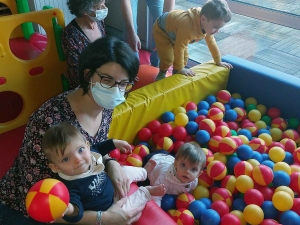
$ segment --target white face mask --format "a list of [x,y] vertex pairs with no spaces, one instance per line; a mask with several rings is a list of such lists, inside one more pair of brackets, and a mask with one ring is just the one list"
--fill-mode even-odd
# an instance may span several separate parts
[[108,8],[104,8],[106,9],[102,9],[94,11],[92,12],[95,12],[96,16],[94,17],[89,16],[89,18],[94,21],[100,20],[98,21],[100,21],[106,18],[108,14]]
[[92,80],[91,82],[91,92],[95,102],[100,106],[107,109],[113,109],[118,105],[124,102],[125,101],[124,92],[121,92],[117,86],[110,88],[105,88],[101,86],[99,82],[96,82],[94,86],[92,88]]

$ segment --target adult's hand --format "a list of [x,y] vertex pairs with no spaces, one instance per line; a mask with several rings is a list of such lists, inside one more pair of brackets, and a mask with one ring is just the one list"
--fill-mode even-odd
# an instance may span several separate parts
[[139,52],[139,51],[141,48],[141,43],[139,38],[137,34],[133,31],[131,32],[129,32],[128,35],[128,39],[127,41],[129,45],[134,52]]
[[124,197],[128,194],[130,187],[130,182],[127,176],[122,168],[119,163],[113,160],[111,160],[107,163],[107,167],[108,175],[111,179],[120,197],[120,198]]
[[127,199],[126,197],[119,200],[106,211],[102,213],[102,225],[129,225],[137,221],[140,217],[144,208],[144,206],[134,209],[130,211],[123,211],[122,206],[126,203]]

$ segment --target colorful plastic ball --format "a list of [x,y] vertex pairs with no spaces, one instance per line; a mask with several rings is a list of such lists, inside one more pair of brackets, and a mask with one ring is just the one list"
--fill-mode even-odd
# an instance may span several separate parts
[[[256,160],[260,163],[263,161],[263,157],[262,154],[258,153],[260,152],[254,151],[253,152],[253,153],[251,157],[251,159],[255,159]],[[268,156],[267,153],[266,155]]]
[[184,107],[180,106],[176,107],[173,109],[173,112],[175,116],[175,118],[178,113],[182,113],[186,114],[186,109]]
[[272,198],[272,202],[274,206],[274,207],[280,211],[286,211],[291,209],[293,205],[293,198],[287,192],[283,191],[279,191],[275,193],[274,193]]
[[[153,133],[151,134],[154,134],[159,132],[159,127],[161,126],[161,122],[160,122],[157,120],[153,120],[151,121],[147,124],[147,128]],[[173,118],[172,122],[174,120]],[[169,120],[168,122],[170,122]]]
[[[238,137],[241,139],[243,144],[248,144],[249,143],[249,139],[244,135],[239,135],[238,133]],[[251,134],[251,133],[250,132],[250,134]]]
[[241,121],[245,119],[247,115],[245,110],[243,108],[239,107],[237,107],[233,108],[234,112],[235,110],[237,114],[237,118],[236,121]]
[[217,180],[221,180],[225,177],[227,172],[227,168],[226,168],[225,164],[220,161],[212,160],[207,166],[207,173],[212,179]]
[[236,187],[239,192],[244,193],[248,190],[251,189],[253,189],[254,185],[254,183],[250,176],[244,175],[240,175],[242,176],[237,177],[236,182]]
[[216,152],[215,154],[214,152],[214,156],[213,159],[219,161],[223,162],[226,166],[227,163],[227,158],[225,154],[224,156],[224,154],[220,152]]
[[195,200],[195,198],[192,194],[188,193],[181,193],[183,194],[179,194],[176,199],[176,207],[177,209],[182,208],[187,209],[190,203]]
[[204,166],[207,166],[210,162],[214,160],[214,156],[212,152],[208,149],[206,148],[202,148],[202,149],[204,152],[206,156],[206,165]]
[[173,128],[172,127],[169,123],[163,123],[159,128],[159,133],[161,137],[170,137],[168,136],[172,135]]
[[259,130],[258,129],[257,135],[261,134],[262,133],[268,133],[270,132],[266,129],[267,127],[267,126],[265,122],[261,120],[256,121],[255,123]]
[[186,129],[185,128],[181,126],[178,126],[174,128],[172,132],[173,137],[177,140],[181,141],[182,140],[186,137],[187,133]]
[[187,142],[195,141],[195,137],[191,135],[188,134],[184,139],[184,140],[182,141]]
[[116,159],[117,161],[121,158],[120,157],[121,154],[119,149],[115,149],[109,153],[109,156],[112,158]]
[[246,112],[248,113],[253,110],[256,110],[256,105],[252,104],[250,104],[246,106]]
[[294,163],[290,165],[292,173],[295,172],[300,172],[300,165],[298,164],[297,164]]
[[170,152],[173,150],[173,142],[171,138],[166,137],[163,137],[159,138],[156,144],[157,145],[157,149],[162,149],[167,151]]
[[230,104],[231,108],[244,108],[245,106],[245,104],[243,100],[241,99],[234,99],[228,103]]
[[128,154],[123,153],[121,154],[120,155],[118,162],[123,164],[124,166],[126,161],[126,160],[128,156]]
[[248,114],[248,118],[253,122],[259,121],[260,120],[262,115],[261,114],[259,110],[255,109],[251,110]]
[[191,202],[188,208],[188,209],[193,215],[195,219],[196,220],[200,220],[201,218],[201,216],[206,210],[207,209],[205,204],[201,201],[200,200],[196,200],[192,202]]
[[267,115],[263,115],[265,116],[262,116],[261,120],[265,122],[267,126],[270,126],[271,124],[272,118]]
[[259,190],[255,189],[249,189],[249,190],[245,192],[244,197],[244,199],[247,205],[254,204],[258,206],[261,206],[262,205],[264,201],[264,197],[262,193]]
[[242,124],[242,129],[246,129],[250,131],[252,136],[256,136],[258,129],[259,128],[255,125],[256,124],[252,122],[249,122]]
[[251,164],[253,168],[256,166],[260,165],[260,162],[258,160],[254,159],[250,159],[246,161]]
[[274,173],[276,171],[280,171],[278,170],[283,171],[286,172],[289,176],[291,173],[291,169],[289,165],[287,163],[283,162],[279,162],[275,163],[275,164],[273,168]]
[[270,146],[272,142],[272,136],[270,134],[266,133],[262,133],[258,135],[258,139],[259,138],[265,141],[266,146]]
[[222,179],[221,183],[221,187],[224,188],[226,188],[228,190],[233,194],[237,193],[236,184],[235,186],[236,182],[236,177],[233,175],[227,175]]
[[236,150],[238,146],[236,141],[230,137],[223,137],[220,142],[219,144],[219,148],[220,152],[226,155],[232,155]]
[[257,111],[258,109],[261,113],[261,115],[265,115],[267,112],[267,107],[265,105],[259,104],[257,106],[256,104]]
[[218,213],[214,210],[212,209],[208,209],[201,215],[200,224],[203,225],[219,225],[220,221],[220,217]]
[[293,154],[297,147],[297,146],[294,140],[293,140],[289,138],[282,138],[284,139],[280,140],[280,144],[281,142],[284,146],[284,150]]
[[243,135],[247,137],[249,141],[250,140],[252,139],[252,135],[251,131],[250,131],[247,129],[240,129],[239,131],[238,129],[238,133],[237,131],[238,135]]
[[213,120],[209,119],[203,119],[199,124],[199,129],[204,130],[205,130],[210,134],[211,134],[215,131],[216,127],[216,126]]
[[177,209],[168,209],[170,210],[166,211],[167,215],[169,215],[173,220],[173,215],[176,210]]
[[185,114],[187,113],[180,113],[176,114],[175,118],[175,122],[178,126],[182,126],[184,127],[189,121],[189,119],[187,115]]
[[242,175],[246,175],[251,176],[253,169],[253,167],[249,162],[245,161],[241,161],[237,163],[234,167],[234,174],[237,178],[238,177]]
[[253,154],[253,152],[252,148],[248,145],[243,144],[241,145],[237,148],[236,152],[238,156],[241,160],[247,160],[251,158]]
[[196,119],[195,118],[195,122],[199,125],[202,120],[208,118],[204,115],[198,115]]
[[246,206],[243,212],[244,217],[247,222],[247,223],[252,224],[254,225],[259,224],[263,221],[264,217],[264,214],[262,210],[259,206],[252,204]]
[[271,128],[278,128],[283,131],[287,128],[287,124],[286,120],[280,117],[275,117],[277,118],[273,118],[273,120],[271,122]]
[[296,193],[299,193],[300,191],[300,172],[293,172],[292,174],[291,172],[290,179],[290,183],[289,187]]
[[247,223],[244,218],[243,214],[244,213],[238,210],[234,210],[229,213],[232,214],[238,217],[240,221],[240,224],[242,225],[246,225]]
[[46,223],[54,220],[61,217],[67,208],[69,201],[69,193],[67,187],[63,183],[58,180],[50,178],[48,178],[39,181],[32,186],[27,193],[25,201],[26,209],[29,215],[35,220]]
[[200,145],[207,144],[210,139],[210,134],[205,130],[200,130],[195,134],[195,138],[196,140]]
[[192,110],[195,111],[197,111],[197,104],[191,101],[187,101],[189,102],[184,103],[183,107],[185,108],[186,112],[188,112]]
[[185,114],[188,116],[189,121],[195,121],[198,116],[198,112],[197,112],[193,110],[189,111]]
[[199,111],[203,109],[208,110],[210,108],[210,104],[206,101],[200,101],[197,105],[198,112]]
[[267,166],[271,169],[273,170],[273,168],[275,164],[273,161],[269,160],[265,160],[261,162],[261,164]]
[[236,164],[241,161],[237,156],[233,155],[229,157],[228,156],[227,162],[226,164],[229,171],[233,171]]
[[293,207],[290,209],[295,212],[299,215],[300,215],[300,198],[294,198],[293,203]]
[[255,151],[259,152],[260,153],[265,153],[267,149],[267,147],[264,140],[259,138],[252,138],[254,139],[250,140],[248,145]]
[[231,95],[229,91],[225,90],[222,90],[218,91],[218,92],[216,96],[217,100],[222,103],[228,103],[230,101],[231,97]]
[[147,155],[150,153],[149,148],[147,146],[143,145],[138,145],[133,149],[132,153],[139,155],[142,159]]
[[142,167],[142,158],[137,154],[131,153],[133,154],[129,154],[126,159],[125,164],[129,166]]
[[223,137],[229,137],[231,136],[231,132],[228,126],[220,125],[222,126],[217,126],[215,131],[214,134],[215,135]]
[[294,200],[295,195],[294,197],[294,193],[292,189],[287,186],[280,186],[276,188],[274,192],[275,193],[279,191],[284,191],[288,193],[289,195],[290,193],[290,195]]
[[212,120],[216,123],[221,121],[223,119],[224,115],[224,113],[218,108],[212,108],[208,110],[208,115],[207,113],[208,118]]
[[171,121],[174,121],[175,117],[174,113],[172,112],[171,112],[167,111],[169,112],[164,112],[161,116],[162,121],[165,123],[167,123]]
[[283,130],[282,138],[289,138],[296,142],[298,142],[299,138],[300,138],[299,135],[299,134],[296,130],[292,129],[288,129],[284,131]]
[[194,217],[193,215],[188,209],[184,208],[179,208],[174,212],[172,216],[174,221],[178,224],[187,225],[194,225]]
[[281,113],[281,112],[278,108],[274,107],[270,108],[269,108],[267,112],[267,115],[271,117],[272,119],[278,117],[280,117]]
[[262,205],[261,206],[262,209],[264,213],[264,218],[267,219],[277,219],[279,211],[275,207],[272,202],[272,201],[267,200],[269,201],[264,201]]
[[224,115],[224,119],[227,121],[236,121],[238,117],[238,115],[236,111],[232,109],[229,109],[228,111],[227,109]]
[[260,225],[276,225],[279,223],[275,220],[271,219],[264,219]]
[[219,215],[221,219],[224,215],[229,213],[229,208],[227,204],[224,201],[218,200],[214,201],[213,202],[211,205],[211,209],[215,210],[218,213]]
[[282,130],[281,130],[278,128],[271,128],[270,131],[273,141],[280,141],[282,137]]
[[162,197],[161,204],[161,208],[165,211],[167,211],[171,209],[175,209],[176,207],[176,200],[177,196],[176,195],[166,194]]
[[220,225],[241,225],[239,218],[235,215],[229,213],[225,215],[221,218]]
[[224,114],[225,110],[225,105],[223,103],[219,102],[215,102],[211,104],[210,108],[216,108],[220,109]]
[[234,200],[232,205],[232,209],[235,210],[243,211],[244,209],[247,205],[245,202],[246,201],[242,198],[237,198],[235,199]]
[[232,96],[232,98],[237,99],[242,99],[242,96],[238,93],[234,93],[230,96]]
[[141,128],[138,133],[138,136],[139,140],[143,141],[147,141],[146,142],[150,140],[152,137],[152,133],[150,129],[146,128]]
[[239,128],[239,124],[237,122],[233,121],[228,121],[227,124],[230,129],[233,130],[237,131]]
[[212,200],[208,198],[203,198],[199,199],[199,200],[204,203],[207,209],[209,209],[212,203]]
[[279,220],[281,224],[286,225],[296,225],[300,224],[300,218],[298,214],[297,213],[290,210],[289,211],[283,212],[280,216],[280,220]]
[[274,162],[280,162],[284,160],[285,156],[285,151],[280,147],[274,146],[276,147],[272,147],[269,151],[269,155],[270,159]]
[[172,153],[176,154],[181,146],[186,142],[180,141],[176,141],[174,142],[173,143],[173,148]]
[[210,105],[217,101],[217,100],[216,96],[212,95],[210,95],[206,97],[205,100],[206,101],[207,101],[209,105]]
[[[217,135],[215,135],[211,137],[208,143],[208,145],[209,149],[213,152],[219,152],[219,144],[222,139],[222,137]],[[300,160],[300,157],[299,158]]]
[[229,208],[230,207],[231,207],[233,199],[232,194],[228,189],[224,188],[219,188],[215,190],[212,195],[212,201],[214,202],[219,200],[225,202]]
[[300,124],[300,120],[297,118],[290,118],[288,121],[288,127],[296,130]]
[[[198,184],[207,188],[208,188],[214,184],[214,180],[210,177],[208,176],[207,171],[203,171],[198,178]],[[202,197],[197,198],[194,196],[196,199],[200,199]],[[207,196],[202,196],[205,197],[209,197]]]
[[195,135],[199,129],[199,127],[197,123],[193,121],[189,121],[185,126],[185,131],[186,129],[187,134],[191,135]]
[[252,175],[254,181],[258,184],[262,186],[266,186],[270,184],[273,180],[274,176],[272,169],[265,165],[260,164],[260,165],[257,166],[253,168]]
[[252,97],[248,97],[245,101],[245,105],[248,106],[250,104],[252,104],[256,106],[257,104],[257,100],[256,99]]

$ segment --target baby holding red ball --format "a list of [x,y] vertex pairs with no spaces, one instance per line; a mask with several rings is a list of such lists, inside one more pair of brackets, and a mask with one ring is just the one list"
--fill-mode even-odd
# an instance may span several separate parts
[[[151,186],[156,186],[163,183],[167,194],[177,195],[193,191],[197,187],[198,183],[198,178],[204,168],[206,164],[206,156],[204,152],[198,143],[194,142],[187,142],[182,145],[179,149],[175,157],[171,155],[158,152],[159,153],[154,152],[147,156],[151,157],[144,167],[148,173],[148,177]],[[157,205],[161,206],[162,196],[154,196],[153,199]]]
[[[42,148],[49,161],[48,165],[53,172],[58,173],[58,179],[66,185],[70,194],[70,202],[67,209],[64,214],[63,219],[70,223],[74,223],[80,221],[83,215],[84,210],[98,211],[97,218],[97,222],[101,225],[101,212],[106,210],[119,198],[115,194],[113,185],[110,179],[104,170],[107,161],[103,163],[102,156],[117,148],[126,153],[131,151],[131,147],[126,141],[111,139],[92,146],[90,144],[77,128],[69,124],[64,123],[50,127],[46,132],[42,141]],[[155,196],[162,196],[167,192],[163,184],[141,187],[128,197],[127,201],[122,207],[126,210],[137,208],[144,205]],[[146,180],[147,174],[145,169],[131,166],[122,166],[128,178],[133,182]]]

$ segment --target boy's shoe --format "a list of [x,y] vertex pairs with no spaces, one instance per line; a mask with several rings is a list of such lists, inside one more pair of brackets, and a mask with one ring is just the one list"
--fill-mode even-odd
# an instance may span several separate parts
[[157,76],[156,79],[156,81],[164,79],[166,76],[166,72],[160,71]]

